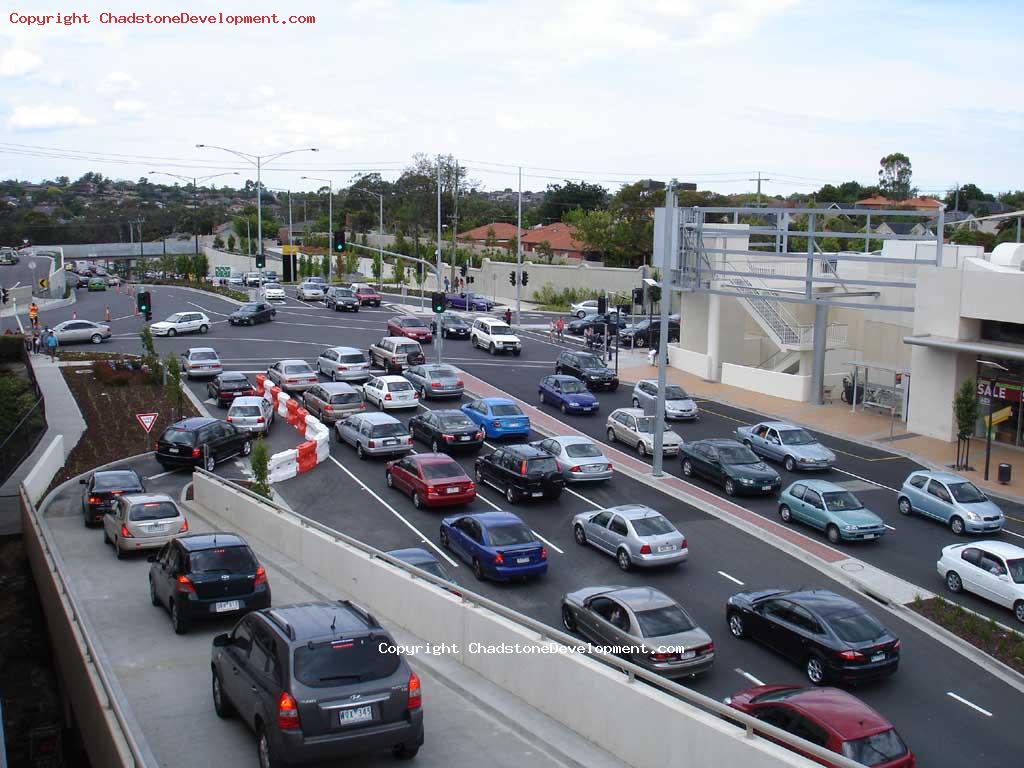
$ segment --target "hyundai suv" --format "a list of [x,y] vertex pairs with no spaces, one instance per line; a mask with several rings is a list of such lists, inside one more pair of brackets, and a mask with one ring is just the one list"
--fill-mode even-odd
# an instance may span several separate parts
[[520,499],[537,498],[557,499],[564,489],[565,481],[555,459],[548,453],[535,446],[527,444],[504,446],[487,455],[477,457],[475,464],[475,476],[478,484],[487,484],[504,494],[509,504],[516,504]]
[[212,695],[216,714],[225,719],[236,713],[256,733],[259,765],[264,768],[304,763],[332,762],[367,753],[390,751],[396,758],[411,759],[424,742],[421,682],[395,647],[395,641],[370,613],[347,600],[335,602],[304,603],[258,611],[242,618],[231,633],[215,635],[212,645]]

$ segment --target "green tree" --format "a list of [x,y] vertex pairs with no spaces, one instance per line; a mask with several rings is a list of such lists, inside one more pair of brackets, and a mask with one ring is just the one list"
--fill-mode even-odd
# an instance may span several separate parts
[[880,161],[880,168],[878,175],[880,191],[890,200],[899,201],[905,200],[912,196],[914,191],[911,186],[912,174],[912,165],[909,157],[902,153],[896,152],[883,157]]
[[977,390],[977,382],[973,379],[967,379],[962,384],[956,394],[953,405],[955,418],[957,426],[957,434],[960,439],[966,439],[974,434],[979,415],[979,408],[976,394]]
[[357,273],[359,268],[359,257],[354,251],[349,251],[344,254],[345,268],[344,270],[346,274],[352,275]]
[[190,272],[194,277],[197,282],[201,282],[209,273],[209,264],[208,259],[204,252],[190,257]]
[[364,245],[364,246],[368,245],[368,240],[367,235],[364,231],[361,235],[360,240],[360,244]]
[[174,405],[176,412],[176,419],[181,419],[183,416],[183,404],[184,394],[182,386],[181,369],[177,357],[172,353],[168,353],[164,360],[164,364],[166,372],[166,393],[168,398]]
[[986,193],[973,183],[967,183],[955,188],[948,190],[943,201],[946,205],[948,210],[970,211],[977,207],[978,202],[995,202],[995,197],[991,194]]
[[235,250],[236,240],[234,233],[228,235],[227,242],[227,250],[232,253]]
[[224,240],[218,235],[214,237],[213,246],[215,249],[222,250],[224,249]]
[[298,271],[300,277],[304,277],[308,276],[308,257],[304,254],[300,254],[298,261]]
[[250,456],[250,464],[254,479],[251,487],[252,491],[266,498],[271,498],[271,490],[269,482],[269,453],[262,437],[254,442]]
[[330,273],[330,254],[324,254],[322,258],[319,266],[319,270],[322,275],[325,279],[329,277]]
[[397,258],[393,266],[393,274],[397,285],[405,285],[407,277],[406,272],[406,264],[404,259]]
[[598,184],[591,184],[585,181],[575,182],[567,180],[564,184],[552,184],[548,186],[538,212],[541,220],[546,223],[562,221],[564,215],[575,209],[587,211],[605,207],[607,195],[607,190]]
[[381,255],[378,253],[373,255],[372,268],[372,274],[375,281],[380,286],[383,269],[383,264]]
[[497,247],[498,243],[495,231],[493,226],[489,226],[485,235],[484,246],[488,248],[493,248]]

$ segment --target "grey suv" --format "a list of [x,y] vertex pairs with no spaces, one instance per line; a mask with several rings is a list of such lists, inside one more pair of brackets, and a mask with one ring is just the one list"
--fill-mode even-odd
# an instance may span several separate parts
[[214,636],[212,647],[212,696],[216,713],[223,719],[236,714],[256,733],[259,766],[266,768],[303,763],[336,761],[360,754],[389,751],[397,758],[414,758],[424,741],[421,685],[418,677],[395,649],[395,641],[370,613],[346,600],[335,602],[306,603],[257,611],[241,619],[231,633]]

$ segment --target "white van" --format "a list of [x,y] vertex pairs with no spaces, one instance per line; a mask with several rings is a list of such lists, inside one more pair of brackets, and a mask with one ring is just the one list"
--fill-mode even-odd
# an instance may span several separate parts
[[520,356],[522,347],[522,342],[513,332],[511,327],[502,320],[490,317],[482,317],[475,320],[472,327],[470,339],[473,346],[488,350],[493,356],[499,352],[510,352],[515,356]]

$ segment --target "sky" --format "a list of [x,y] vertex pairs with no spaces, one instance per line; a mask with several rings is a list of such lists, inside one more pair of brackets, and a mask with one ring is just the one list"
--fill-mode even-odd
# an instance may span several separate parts
[[[318,189],[317,175],[343,187],[358,172],[378,171],[393,179],[415,152],[452,154],[488,189],[516,188],[521,164],[524,189],[539,190],[568,178],[600,183],[611,189],[641,178],[676,179],[725,193],[753,191],[760,170],[765,193],[786,195],[852,179],[874,184],[880,157],[899,150],[912,158],[915,187],[934,194],[969,181],[990,192],[1024,188],[1024,104],[1019,55],[1021,9],[1018,2],[934,0],[844,3],[801,0],[446,0],[278,0],[85,3],[74,9],[89,16],[88,24],[26,24],[26,15],[46,16],[73,10],[49,0],[4,9],[0,26],[0,177],[37,180],[92,171],[133,180],[158,170],[190,176],[235,172],[211,183],[236,185],[256,175],[246,161],[221,150],[195,148],[205,142],[257,155],[318,147],[266,163],[262,179],[269,188]],[[118,14],[267,14],[316,16],[312,24],[102,24],[102,11]]]

